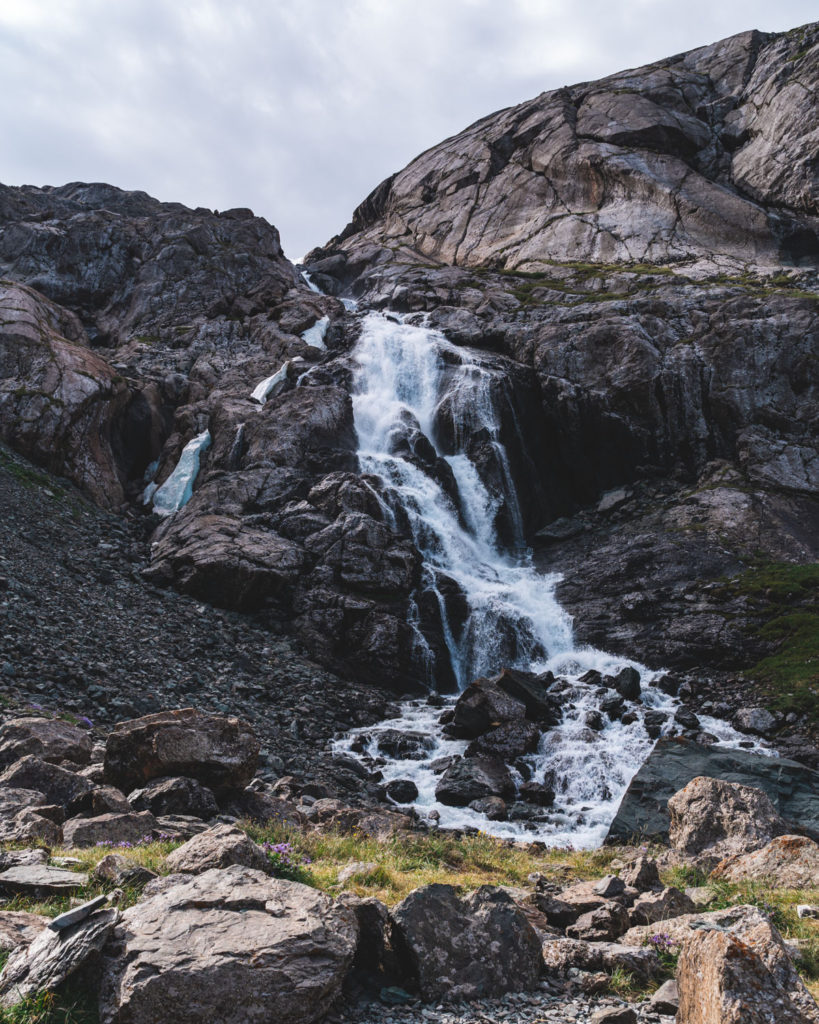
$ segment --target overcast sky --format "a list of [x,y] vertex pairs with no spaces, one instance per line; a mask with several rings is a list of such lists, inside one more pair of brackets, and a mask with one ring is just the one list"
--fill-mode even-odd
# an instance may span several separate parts
[[751,28],[780,32],[819,17],[814,0],[417,0],[0,0],[0,180],[7,184],[61,184],[73,180],[106,181],[127,189],[142,189],[159,198],[220,209],[246,205],[278,226],[287,254],[296,258],[342,229],[354,208],[377,183],[428,147],[488,113],[553,88],[643,64]]

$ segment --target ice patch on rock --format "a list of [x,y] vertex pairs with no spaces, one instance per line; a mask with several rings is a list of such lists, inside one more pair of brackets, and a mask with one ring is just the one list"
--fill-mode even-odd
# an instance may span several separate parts
[[162,516],[168,516],[182,508],[191,498],[194,483],[200,467],[200,454],[210,447],[212,440],[209,430],[205,430],[186,444],[174,470],[161,486],[153,494],[153,511]]

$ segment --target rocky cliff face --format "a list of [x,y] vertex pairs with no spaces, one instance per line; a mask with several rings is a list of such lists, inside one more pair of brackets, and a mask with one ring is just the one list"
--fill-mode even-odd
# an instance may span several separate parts
[[351,223],[335,241],[351,270],[381,249],[387,257],[396,246],[447,265],[537,271],[552,260],[676,262],[721,266],[736,260],[764,265],[814,260],[819,254],[819,179],[817,175],[816,25],[782,35],[749,32],[640,69],[541,95],[528,102],[490,116],[425,153],[378,187],[356,211]]
[[[315,294],[283,255],[275,228],[246,211],[189,210],[102,185],[0,189],[0,264],[6,305],[22,310],[0,322],[0,430],[11,445],[73,479],[103,504],[136,503],[148,477],[167,479],[186,441],[208,428],[212,438],[189,504],[155,527],[149,579],[296,629],[315,656],[350,675],[401,691],[423,682],[417,629],[436,653],[443,643],[439,608],[423,598],[421,558],[405,522],[385,515],[376,479],[360,474],[351,400],[352,349],[361,324],[334,295],[355,295],[364,306],[423,314],[455,344],[479,351],[507,411],[501,425],[528,543],[537,542],[539,562],[566,575],[561,597],[576,616],[576,636],[661,666],[734,671],[770,651],[774,642],[751,637],[763,619],[709,586],[760,559],[799,562],[816,558],[819,541],[816,363],[819,328],[818,25],[779,36],[749,33],[637,70],[551,93],[489,117],[422,155],[371,193],[342,233],[308,258],[310,274],[328,295]],[[290,360],[290,368],[265,405],[250,399],[253,389]],[[453,450],[452,422],[442,406],[432,429],[439,451]],[[424,472],[440,472],[421,433],[406,440]],[[485,437],[469,441],[469,456],[493,487]],[[326,317],[326,331],[306,334]]]

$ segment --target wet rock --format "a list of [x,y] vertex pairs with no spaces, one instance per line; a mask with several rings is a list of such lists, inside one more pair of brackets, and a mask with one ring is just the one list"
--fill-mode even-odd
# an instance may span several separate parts
[[98,911],[67,928],[57,931],[46,928],[26,947],[20,948],[11,954],[0,976],[0,1005],[8,1007],[40,992],[54,991],[59,985],[74,973],[99,957],[100,952],[111,934],[119,917],[119,911],[112,909]]
[[408,731],[404,732],[394,729],[385,729],[377,733],[377,748],[380,753],[388,757],[398,760],[421,760],[426,758],[435,745],[434,737],[426,733]]
[[9,952],[21,946],[28,946],[47,925],[49,919],[44,916],[23,911],[16,911],[0,910],[0,953]]
[[151,812],[133,812],[124,814],[118,813],[111,813],[88,818],[82,817],[71,818],[63,825],[63,842],[66,847],[89,847],[108,843],[112,845],[124,844],[135,844],[142,840],[152,837],[153,832],[158,829],[158,824]]
[[396,779],[387,784],[385,791],[387,797],[396,803],[401,804],[405,804],[413,802],[418,796],[418,789],[416,785],[412,780],[406,779]]
[[91,758],[92,741],[90,732],[60,719],[22,717],[9,720],[0,727],[0,768],[5,768],[25,755],[34,755],[43,761],[55,763],[69,761],[79,765],[87,765]]
[[750,881],[764,881],[777,887],[789,889],[814,888],[819,884],[819,845],[809,838],[793,835],[784,835],[774,839],[762,848],[747,853],[730,856],[720,862],[712,872],[710,877],[733,882]]
[[494,681],[500,689],[524,705],[527,717],[543,727],[548,728],[558,725],[562,718],[561,704],[558,696],[548,691],[555,678],[550,673],[540,676],[506,668]]
[[31,864],[7,868],[0,873],[0,891],[9,895],[19,895],[43,897],[58,896],[73,893],[88,884],[88,875],[40,864]]
[[499,724],[507,724],[514,721],[521,721],[526,716],[526,707],[521,701],[510,695],[498,685],[495,679],[479,679],[468,686],[459,697],[455,705],[451,726],[452,735],[466,739],[474,739]]
[[759,848],[769,842],[773,837],[787,832],[787,826],[765,793],[752,787],[705,777],[696,777],[668,801],[671,817],[669,840],[674,849],[686,854],[719,857],[744,853]]
[[234,789],[243,789],[252,779],[256,769],[260,744],[251,726],[237,718],[210,714],[190,708],[182,710],[162,712],[119,724],[108,737],[105,754],[105,776],[115,785],[128,792],[154,779],[175,776],[191,777],[216,792]]
[[[452,999],[472,999],[531,989],[538,984],[541,966],[541,943],[523,912],[506,892],[486,885],[462,900],[452,886],[434,884],[416,889],[392,910],[392,942],[416,977],[423,1000]],[[504,949],[504,957],[495,956],[493,950]]]
[[468,806],[472,801],[494,796],[507,800],[515,795],[515,788],[513,780],[507,768],[501,762],[482,758],[463,758],[445,770],[436,788],[435,794],[438,801],[451,806]]
[[524,801],[540,807],[547,807],[553,805],[555,798],[555,793],[553,789],[547,785],[531,781],[521,783],[518,791],[520,799]]
[[465,757],[478,757],[496,759],[507,762],[512,761],[516,758],[532,752],[536,749],[540,738],[540,730],[533,722],[517,721],[502,725],[488,731],[470,743],[465,752]]
[[508,809],[505,801],[498,797],[490,796],[484,798],[472,801],[469,805],[470,809],[485,815],[491,821],[503,821],[508,819]]
[[170,1019],[185,1024],[209,1020],[238,1024],[251,1020],[286,1020],[296,1024],[310,1024],[322,1018],[339,994],[357,948],[356,914],[314,889],[235,865],[212,870],[172,885],[127,910],[106,951],[100,1001],[100,1018],[103,1024],[162,1024]]
[[195,779],[182,777],[153,779],[148,785],[129,794],[128,801],[133,808],[138,811],[147,810],[158,816],[172,814],[186,815],[207,820],[218,814],[219,809],[212,792]]
[[779,1024],[802,1024],[819,1019],[819,1008],[807,990],[790,961],[779,933],[765,918],[735,931],[692,931],[683,943],[678,963],[677,978],[679,993],[679,1007],[676,1020],[681,1024],[735,1024],[755,1020],[774,1020]]
[[663,726],[669,717],[666,712],[654,710],[647,710],[643,717],[643,721],[646,731],[650,738],[654,739],[660,736]]
[[625,700],[635,701],[639,699],[641,692],[640,676],[638,671],[632,667],[628,666],[620,670],[610,683]]
[[173,872],[187,872],[195,874],[217,868],[226,868],[231,865],[237,865],[261,871],[268,871],[270,866],[264,851],[243,832],[233,825],[220,824],[204,831],[170,853],[166,859],[167,866]]

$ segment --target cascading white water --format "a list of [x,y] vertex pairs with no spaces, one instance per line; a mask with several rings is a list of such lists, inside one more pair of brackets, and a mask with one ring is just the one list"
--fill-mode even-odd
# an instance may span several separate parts
[[[444,806],[435,800],[437,759],[464,752],[467,742],[445,738],[438,721],[442,710],[419,700],[406,704],[400,717],[337,742],[337,747],[379,764],[385,780],[411,779],[420,791],[413,804],[422,815],[436,810],[442,825],[450,827],[476,826],[500,836],[534,835],[553,845],[596,846],[602,841],[627,785],[654,745],[641,721],[646,708],[661,708],[672,714],[676,702],[657,688],[645,687],[641,701],[628,704],[637,719],[630,724],[608,720],[600,731],[589,729],[586,717],[600,704],[599,688],[581,683],[578,677],[591,668],[608,675],[632,663],[589,648],[575,650],[570,619],[554,598],[556,577],[537,574],[524,553],[505,555],[497,535],[496,518],[501,502],[522,542],[522,519],[501,434],[497,398],[497,371],[483,363],[480,355],[452,345],[441,333],[393,315],[368,313],[356,348],[353,403],[361,472],[378,476],[384,484],[388,518],[405,515],[424,562],[424,586],[437,596],[452,670],[461,689],[480,675],[491,675],[508,666],[539,672],[550,670],[564,679],[562,724],[543,735],[537,752],[522,759],[537,782],[549,771],[558,784],[556,806],[533,820],[491,821],[475,810]],[[434,444],[436,419],[446,403],[455,452],[444,456],[457,486],[457,496],[407,455],[407,438],[419,433]],[[491,440],[503,493],[491,494],[465,449],[477,431]],[[426,750],[414,758],[385,758],[378,739],[391,729],[424,734]],[[465,596],[469,611],[465,623],[451,623],[438,583],[443,576],[455,581]],[[723,724],[709,720],[702,725],[729,742],[740,738]],[[655,674],[637,665],[645,685]]]

